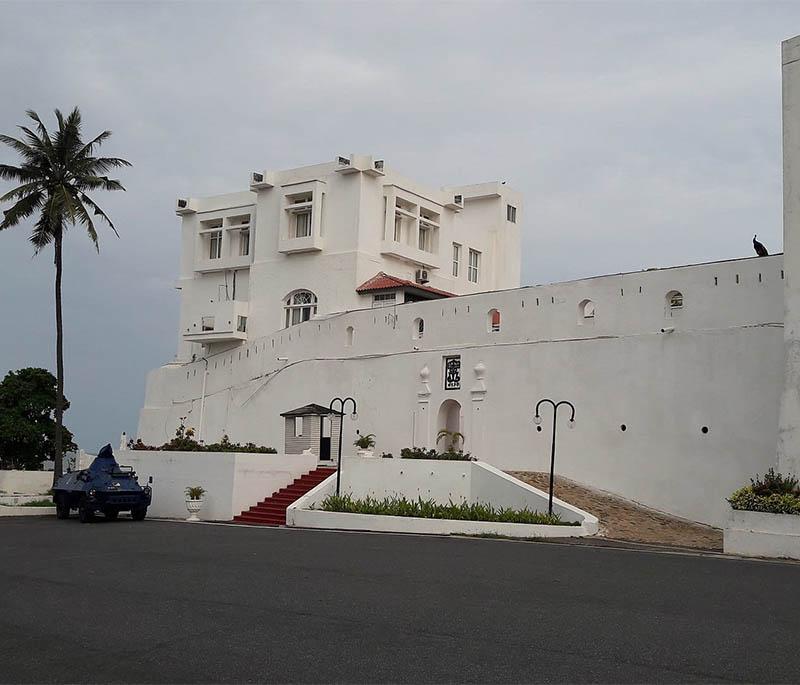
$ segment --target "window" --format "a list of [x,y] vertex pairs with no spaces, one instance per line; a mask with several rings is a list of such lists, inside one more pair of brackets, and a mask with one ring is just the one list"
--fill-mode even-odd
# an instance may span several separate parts
[[354,339],[354,327],[349,325],[346,329],[346,344],[345,342],[346,347],[352,347]]
[[430,227],[421,223],[420,224],[419,228],[418,245],[418,249],[429,252],[430,238]]
[[683,309],[684,301],[682,293],[678,291],[670,291],[666,297],[666,310],[667,316],[675,316]]
[[239,238],[239,256],[245,256],[249,255],[250,247],[250,233],[249,229],[247,230],[241,230]]
[[588,322],[593,322],[595,315],[595,305],[591,300],[585,299],[579,305],[579,323]]
[[468,280],[473,283],[478,283],[479,279],[480,259],[481,253],[475,250],[471,249],[469,251],[468,276]]
[[285,328],[307,321],[317,313],[317,297],[310,291],[301,290],[290,295],[285,301]]
[[424,321],[422,318],[418,318],[413,321],[412,339],[417,340],[423,339],[424,333]]
[[211,316],[201,317],[201,331],[213,331],[215,328],[215,317]]
[[402,224],[403,220],[401,215],[396,214],[394,221],[394,229],[393,238],[394,242],[401,242],[402,230]]
[[247,327],[247,317],[239,315],[237,318],[237,331],[245,334]]
[[222,239],[222,231],[210,233],[209,236],[209,259],[218,259],[221,257]]
[[372,307],[375,308],[389,306],[393,306],[396,302],[396,293],[381,293],[373,296],[373,302]]
[[516,223],[517,208],[509,204],[507,206],[507,221],[514,223]]
[[455,278],[459,276],[460,263],[461,245],[453,242],[453,255],[452,274]]
[[303,433],[303,417],[299,416],[294,417],[294,437],[302,437]]
[[499,332],[501,327],[501,316],[499,310],[495,309],[491,309],[488,313],[488,328],[489,332]]
[[297,238],[307,237],[311,236],[311,210],[298,212],[294,214],[294,220],[295,224],[294,237]]

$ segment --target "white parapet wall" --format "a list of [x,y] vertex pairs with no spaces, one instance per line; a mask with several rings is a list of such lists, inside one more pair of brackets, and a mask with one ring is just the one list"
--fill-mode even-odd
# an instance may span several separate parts
[[724,530],[724,551],[728,553],[756,557],[770,557],[800,559],[800,515],[778,514],[737,510],[732,510],[728,523]]
[[[341,492],[356,499],[396,497],[431,499],[438,503],[478,502],[490,504],[497,508],[526,508],[546,513],[548,505],[548,494],[519,481],[483,462],[389,459],[345,457],[343,461]],[[557,525],[541,525],[386,516],[321,511],[320,507],[325,497],[335,492],[336,478],[335,474],[287,508],[287,525],[300,527],[433,534],[463,534],[468,535],[493,534],[514,537],[571,537],[593,535],[598,531],[598,518],[556,498],[553,502],[553,509],[563,520],[580,524],[575,526]]]
[[192,486],[202,486],[206,491],[203,508],[198,514],[202,520],[227,521],[317,466],[317,457],[313,455],[294,455],[212,452],[194,452],[123,450],[115,454],[118,463],[133,466],[141,484],[145,484],[149,477],[153,477],[153,500],[148,514],[157,517],[186,519],[188,515],[185,503],[185,488]]
[[11,494],[46,494],[52,486],[53,478],[53,473],[44,471],[6,470],[0,470],[0,492]]

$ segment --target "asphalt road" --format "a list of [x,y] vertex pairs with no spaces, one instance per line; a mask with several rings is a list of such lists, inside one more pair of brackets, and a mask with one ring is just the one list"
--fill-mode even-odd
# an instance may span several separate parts
[[88,525],[51,519],[0,519],[0,682],[251,682],[255,681],[424,682],[550,681],[593,682],[798,681],[800,673],[800,564],[691,556],[532,542],[341,533],[123,520]]

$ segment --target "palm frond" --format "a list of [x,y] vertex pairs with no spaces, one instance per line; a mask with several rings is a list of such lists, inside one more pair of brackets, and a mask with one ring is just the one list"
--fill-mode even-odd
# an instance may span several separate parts
[[0,142],[5,144],[13,149],[24,158],[31,163],[35,163],[41,159],[41,155],[27,144],[20,140],[4,134],[0,134]]
[[84,193],[80,193],[80,200],[85,204],[92,208],[95,216],[100,216],[105,221],[118,238],[119,235],[113,223],[105,213],[91,198]]
[[43,189],[40,181],[34,181],[19,186],[13,189],[4,195],[0,197],[0,203],[16,199],[21,199],[25,196],[34,191]]
[[17,167],[9,165],[0,164],[0,179],[21,182],[29,182],[40,179],[40,175],[38,172],[26,167]]
[[42,206],[44,199],[44,193],[40,190],[31,193],[23,197],[14,204],[10,209],[5,211],[3,219],[0,223],[0,231],[15,226],[22,220],[32,215],[36,210]]
[[76,198],[76,209],[81,224],[86,226],[87,232],[97,251],[99,254],[99,245],[97,233],[93,222],[84,205],[80,200]]
[[77,157],[86,157],[90,156],[94,148],[101,146],[103,142],[109,138],[112,134],[111,130],[106,130],[84,145],[82,149],[78,153]]

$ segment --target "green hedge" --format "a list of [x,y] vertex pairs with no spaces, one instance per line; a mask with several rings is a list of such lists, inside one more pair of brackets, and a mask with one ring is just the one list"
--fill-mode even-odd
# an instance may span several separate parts
[[463,452],[463,450],[448,450],[444,452],[439,452],[435,449],[428,450],[424,448],[415,447],[417,448],[402,448],[400,454],[402,459],[420,459],[443,460],[468,461],[472,460],[471,454]]
[[545,525],[567,525],[576,526],[580,523],[562,521],[557,514],[550,515],[527,509],[495,508],[491,505],[482,503],[450,503],[446,505],[440,505],[431,500],[409,500],[404,497],[393,497],[380,500],[370,497],[362,499],[354,499],[349,495],[329,495],[323,500],[321,507],[323,511],[440,519],[536,524]]
[[728,499],[732,509],[781,514],[789,514],[800,515],[800,497],[796,495],[787,493],[775,493],[767,495],[757,495],[752,486],[746,486],[734,492]]
[[778,474],[771,468],[760,478],[751,479],[751,484],[735,491],[727,500],[735,510],[743,510],[781,514],[791,514],[800,515],[800,484],[795,476]]

